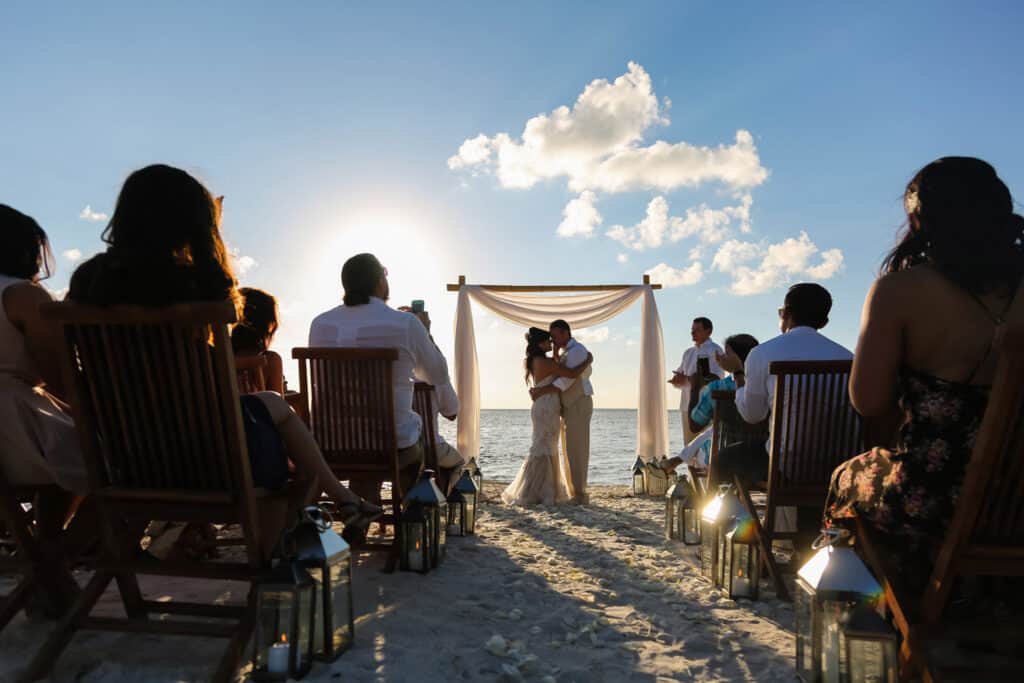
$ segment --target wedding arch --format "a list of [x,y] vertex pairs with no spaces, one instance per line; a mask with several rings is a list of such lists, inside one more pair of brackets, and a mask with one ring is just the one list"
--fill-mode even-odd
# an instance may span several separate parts
[[[461,405],[458,423],[458,449],[467,459],[479,456],[479,418],[480,412],[479,369],[471,305],[471,299],[505,319],[519,325],[547,328],[553,319],[565,319],[573,329],[596,325],[621,313],[638,299],[642,300],[639,385],[636,453],[647,462],[668,454],[668,426],[665,391],[665,373],[662,329],[653,292],[661,288],[661,284],[651,284],[649,275],[644,275],[642,285],[542,286],[467,284],[465,276],[459,276],[457,284],[447,284],[447,291],[458,292],[455,331],[455,383]],[[597,357],[598,365],[608,360]]]

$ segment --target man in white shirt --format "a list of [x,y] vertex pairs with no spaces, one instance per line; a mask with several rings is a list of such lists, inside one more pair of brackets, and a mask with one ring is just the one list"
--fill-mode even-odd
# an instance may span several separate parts
[[[423,449],[421,441],[421,419],[413,409],[413,376],[437,386],[450,384],[447,362],[430,337],[426,324],[412,314],[398,311],[388,306],[389,288],[386,270],[373,255],[364,253],[352,257],[345,262],[341,275],[344,292],[343,304],[319,315],[312,322],[309,335],[309,346],[372,348],[396,348],[400,356],[393,366],[393,383],[395,423],[402,483],[406,490],[414,483],[423,462]],[[358,493],[367,484],[353,481],[352,488]]]
[[[552,384],[559,390],[562,409],[562,417],[565,427],[565,447],[574,502],[584,504],[589,500],[586,491],[587,486],[590,451],[590,427],[593,410],[593,389],[590,379],[591,369],[587,368],[578,378],[559,378]],[[572,337],[570,326],[566,321],[560,319],[551,323],[549,329],[554,347],[559,351],[559,362],[569,368],[575,368],[587,362],[589,351]]]
[[713,322],[704,316],[693,319],[690,336],[695,344],[684,352],[680,365],[674,372],[669,383],[681,390],[680,409],[684,439],[684,447],[691,442],[698,431],[693,429],[689,416],[695,402],[697,392],[692,391],[695,380],[702,381],[698,376],[698,358],[707,359],[709,372],[722,379],[725,373],[718,363],[718,356],[725,354],[723,348],[712,340]]
[[[827,325],[832,303],[831,294],[823,287],[814,283],[803,283],[792,286],[788,291],[783,306],[779,311],[781,335],[759,345],[752,350],[743,364],[732,352],[718,359],[724,369],[733,373],[737,384],[736,407],[742,418],[752,425],[768,418],[774,399],[775,379],[769,372],[769,366],[773,361],[796,360],[806,361],[825,360],[849,360],[854,356],[848,349],[822,335],[819,330]],[[736,444],[723,449],[717,454],[714,465],[716,482],[731,482],[735,474],[747,482],[766,480],[768,475],[768,454],[766,444],[760,441]]]

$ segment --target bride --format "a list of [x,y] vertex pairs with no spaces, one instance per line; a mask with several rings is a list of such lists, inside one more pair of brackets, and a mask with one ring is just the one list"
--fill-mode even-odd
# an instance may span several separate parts
[[[560,469],[558,449],[561,406],[558,391],[537,397],[533,403],[531,411],[532,427],[532,440],[530,450],[514,480],[501,494],[502,500],[508,505],[552,505],[569,499]],[[587,361],[575,368],[566,368],[546,354],[552,350],[551,336],[548,331],[532,326],[525,336],[527,343],[525,364],[527,384],[532,381],[534,387],[547,386],[560,377],[576,378],[592,364],[593,358],[589,353]]]

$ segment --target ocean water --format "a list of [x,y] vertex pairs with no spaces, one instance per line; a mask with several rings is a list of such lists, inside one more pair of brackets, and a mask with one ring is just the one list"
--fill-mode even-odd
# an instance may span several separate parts
[[[589,468],[589,483],[624,485],[631,483],[630,469],[635,460],[637,410],[628,409],[600,409],[594,411],[591,426],[591,454]],[[480,465],[486,479],[511,481],[528,452],[531,440],[530,410],[481,410],[481,446]],[[682,449],[682,430],[679,410],[671,410],[668,415],[670,455]],[[456,443],[455,423],[441,419],[440,432],[451,444]]]

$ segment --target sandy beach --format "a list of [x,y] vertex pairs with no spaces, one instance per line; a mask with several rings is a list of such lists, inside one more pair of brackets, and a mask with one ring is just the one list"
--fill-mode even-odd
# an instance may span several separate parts
[[[652,498],[633,499],[625,486],[593,487],[590,505],[521,509],[496,504],[501,485],[488,482],[476,536],[451,539],[447,563],[429,575],[406,573],[383,574],[380,556],[359,556],[355,573],[357,627],[355,646],[332,665],[317,664],[305,681],[572,681],[793,681],[793,606],[776,599],[765,582],[759,602],[732,602],[699,578],[696,549],[663,540],[663,501]],[[51,681],[92,683],[204,681],[223,642],[189,638],[79,632],[56,666]],[[20,616],[6,629],[0,642],[0,680],[9,680],[53,625]],[[239,601],[244,591],[238,585],[144,578],[142,590],[182,598]],[[108,590],[102,603],[119,612],[117,593]]]

